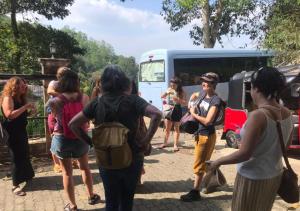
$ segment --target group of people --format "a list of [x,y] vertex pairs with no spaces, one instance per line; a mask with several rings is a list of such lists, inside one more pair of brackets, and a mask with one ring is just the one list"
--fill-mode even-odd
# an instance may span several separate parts
[[[69,202],[65,205],[64,210],[77,210],[72,175],[73,171],[72,164],[73,159],[77,160],[82,174],[82,178],[88,193],[88,204],[94,204],[100,201],[100,196],[93,191],[93,180],[88,163],[88,153],[92,145],[91,137],[87,133],[88,124],[91,120],[95,126],[111,121],[113,117],[117,116],[118,121],[129,129],[128,138],[128,143],[132,153],[132,161],[128,167],[120,169],[109,169],[99,166],[99,172],[102,179],[105,192],[106,210],[111,211],[119,210],[124,211],[132,210],[135,190],[143,169],[144,154],[151,148],[150,143],[162,119],[162,112],[137,95],[135,84],[130,81],[121,68],[115,65],[109,65],[105,69],[93,92],[91,99],[81,92],[79,78],[77,73],[66,67],[59,68],[56,83],[51,85],[53,89],[52,96],[47,104],[52,118],[49,122],[52,137],[51,150],[55,164],[61,168],[64,188]],[[241,145],[240,149],[229,155],[207,164],[211,157],[216,141],[216,133],[214,123],[221,101],[215,91],[219,78],[217,74],[212,72],[204,74],[201,78],[201,92],[205,94],[204,98],[194,104],[189,102],[178,78],[171,79],[169,89],[161,96],[164,100],[166,105],[173,110],[173,114],[165,117],[165,137],[160,149],[167,146],[171,128],[174,124],[174,152],[179,151],[180,121],[183,112],[182,108],[188,105],[188,111],[200,125],[195,135],[195,148],[193,169],[195,177],[194,185],[189,192],[180,197],[181,201],[188,202],[201,199],[200,192],[202,178],[208,170],[212,171],[223,165],[238,163],[238,170],[233,193],[232,210],[271,210],[280,182],[283,169],[279,144],[275,121],[280,120],[282,127],[284,142],[288,147],[293,127],[290,111],[278,102],[279,93],[285,86],[285,77],[275,68],[265,67],[254,72],[251,77],[251,97],[258,108],[250,113],[247,121],[241,131]],[[34,176],[34,171],[30,162],[28,140],[26,130],[27,116],[37,111],[33,103],[28,103],[26,98],[27,88],[26,81],[18,77],[10,78],[4,87],[1,98],[1,107],[4,118],[3,126],[9,133],[8,145],[12,159],[12,192],[20,197],[27,194],[18,186],[23,182],[29,182]],[[145,116],[150,118],[150,123],[144,136],[137,141],[137,134],[140,128],[139,121]],[[67,114],[66,104],[76,104],[77,114],[65,124]],[[200,97],[198,92],[191,96],[190,102]],[[67,129],[74,135],[69,136]]]
[[220,108],[221,99],[217,95],[215,91],[219,78],[217,74],[210,72],[201,76],[201,89],[204,94],[204,98],[200,100],[194,105],[195,99],[199,98],[201,92],[193,93],[188,104],[187,102],[179,80],[175,78],[170,81],[170,87],[161,97],[166,100],[167,110],[171,107],[175,111],[175,115],[165,116],[165,138],[163,143],[160,148],[166,148],[172,124],[174,124],[174,151],[178,151],[179,128],[181,116],[181,112],[180,108],[188,107],[190,113],[199,123],[199,127],[195,134],[195,140],[194,163],[193,169],[195,178],[193,187],[187,194],[181,195],[180,199],[185,202],[197,201],[201,199],[200,192],[201,184],[203,177],[207,171],[214,171],[222,165],[237,164],[237,174],[234,185],[232,205],[232,210],[237,211],[267,211],[271,210],[278,190],[281,183],[281,179],[283,171],[282,155],[279,138],[276,127],[276,121],[280,122],[285,145],[286,149],[291,143],[293,126],[291,111],[279,103],[281,91],[285,89],[286,85],[286,80],[284,75],[275,68],[269,67],[263,67],[254,72],[251,77],[251,95],[253,102],[258,108],[249,113],[247,120],[240,132],[241,140],[241,145],[238,151],[231,154],[220,158],[214,161],[210,161],[216,142],[216,134],[214,122]]

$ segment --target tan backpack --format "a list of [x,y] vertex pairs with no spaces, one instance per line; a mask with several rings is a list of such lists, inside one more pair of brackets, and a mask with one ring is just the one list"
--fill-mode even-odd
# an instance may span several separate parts
[[[94,146],[94,150],[96,155],[96,159],[99,166],[108,169],[120,169],[128,167],[132,161],[132,152],[130,147],[128,143],[128,137],[129,129],[122,124],[116,120],[111,122],[104,122],[93,129],[92,134],[92,141]],[[115,114],[117,114],[118,108],[115,110]]]

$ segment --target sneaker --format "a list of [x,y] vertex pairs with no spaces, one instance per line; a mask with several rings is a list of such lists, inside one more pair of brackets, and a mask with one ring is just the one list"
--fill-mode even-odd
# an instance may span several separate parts
[[200,200],[201,198],[200,194],[198,190],[194,190],[194,189],[192,190],[186,194],[182,195],[181,195],[180,199],[185,202],[189,202],[196,201]]

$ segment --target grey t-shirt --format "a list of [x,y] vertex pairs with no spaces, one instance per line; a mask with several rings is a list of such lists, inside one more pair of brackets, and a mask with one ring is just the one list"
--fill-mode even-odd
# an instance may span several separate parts
[[[221,99],[216,95],[213,96],[209,98],[207,98],[205,97],[198,105],[199,115],[203,117],[206,117],[210,108],[213,106],[215,106],[219,107],[220,103],[221,103]],[[214,133],[215,133],[215,128],[213,123],[210,125],[206,126],[201,123],[199,123],[199,125],[198,134],[203,135],[210,135]]]

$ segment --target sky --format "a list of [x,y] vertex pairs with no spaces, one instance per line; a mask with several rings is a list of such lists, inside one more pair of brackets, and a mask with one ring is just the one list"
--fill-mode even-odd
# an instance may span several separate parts
[[[164,20],[160,14],[162,2],[162,0],[129,0],[122,2],[115,0],[75,0],[75,3],[69,8],[72,13],[63,20],[55,19],[49,21],[42,17],[38,18],[43,25],[50,25],[55,28],[59,29],[65,26],[68,26],[73,29],[86,33],[89,37],[100,41],[102,40],[112,45],[117,55],[134,56],[138,61],[142,53],[155,49],[200,49],[204,46],[194,46],[192,41],[189,36],[190,25],[176,32],[170,31],[170,27]],[[236,49],[248,42],[248,48],[254,48],[254,44],[246,37],[236,38],[224,37],[223,45],[227,49]],[[220,44],[216,44],[215,48],[221,48]]]

